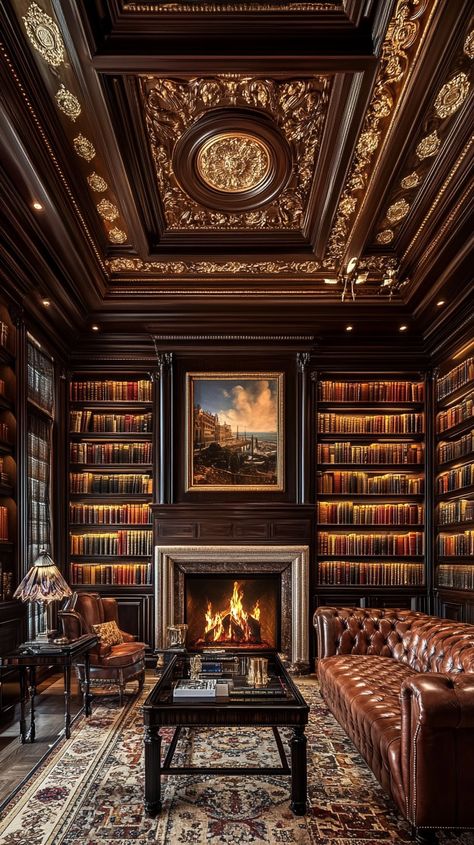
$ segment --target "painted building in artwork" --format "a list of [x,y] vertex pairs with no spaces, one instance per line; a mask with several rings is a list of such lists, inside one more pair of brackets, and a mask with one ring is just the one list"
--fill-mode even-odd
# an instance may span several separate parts
[[225,423],[220,423],[217,415],[204,410],[200,405],[194,406],[193,433],[193,441],[195,445],[206,445],[213,442],[216,442],[222,445],[228,442],[233,438],[231,426]]

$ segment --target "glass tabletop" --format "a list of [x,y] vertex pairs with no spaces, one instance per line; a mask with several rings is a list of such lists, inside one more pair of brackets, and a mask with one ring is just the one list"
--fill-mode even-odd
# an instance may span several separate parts
[[273,652],[223,652],[217,651],[212,653],[188,654],[179,654],[173,657],[144,705],[163,706],[233,705],[259,707],[280,705],[287,706],[296,705],[305,706],[305,701],[289,676],[277,654]]

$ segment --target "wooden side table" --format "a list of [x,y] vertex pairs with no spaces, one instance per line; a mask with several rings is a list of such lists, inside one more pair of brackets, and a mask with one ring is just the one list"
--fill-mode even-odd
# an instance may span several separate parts
[[[79,657],[84,655],[85,671],[85,680],[83,694],[83,707],[80,712],[84,711],[86,716],[91,715],[91,708],[92,696],[90,692],[90,651],[98,642],[98,637],[88,634],[66,644],[47,643],[21,646],[13,652],[0,658],[0,667],[14,667],[19,669],[20,679],[21,706],[20,715],[20,737],[22,743],[34,742],[36,733],[35,720],[36,668],[43,666],[62,667],[64,680],[64,728],[66,739],[71,736],[71,718],[70,711],[71,689],[71,675],[72,667]],[[26,711],[28,700],[30,701],[30,725],[28,730],[26,720]]]

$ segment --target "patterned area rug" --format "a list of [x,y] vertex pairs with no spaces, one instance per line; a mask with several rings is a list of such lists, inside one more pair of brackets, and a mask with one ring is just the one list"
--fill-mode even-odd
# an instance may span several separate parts
[[[312,708],[308,730],[308,771],[310,810],[305,818],[296,818],[289,809],[289,777],[266,777],[252,778],[192,776],[164,779],[164,808],[160,817],[151,820],[143,815],[143,753],[142,732],[141,699],[130,698],[121,710],[113,697],[95,698],[94,715],[75,724],[71,739],[61,743],[5,810],[0,825],[1,845],[139,845],[152,842],[161,845],[336,845],[400,845],[411,841],[410,831],[320,697],[314,678],[299,681],[304,696]],[[194,765],[280,765],[272,734],[268,729],[253,731],[229,729],[188,733],[178,744],[175,760]],[[473,833],[458,834],[440,833],[438,842],[474,845]],[[163,736],[170,742],[171,730]]]

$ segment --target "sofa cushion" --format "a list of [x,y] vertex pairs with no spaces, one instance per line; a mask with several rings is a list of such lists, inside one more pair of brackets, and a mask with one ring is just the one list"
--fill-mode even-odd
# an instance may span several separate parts
[[327,657],[318,661],[318,673],[322,693],[330,709],[353,741],[384,788],[395,797],[404,812],[404,792],[401,777],[400,753],[401,745],[400,690],[403,680],[417,673],[411,667],[388,658],[372,655],[357,655],[350,654]]

